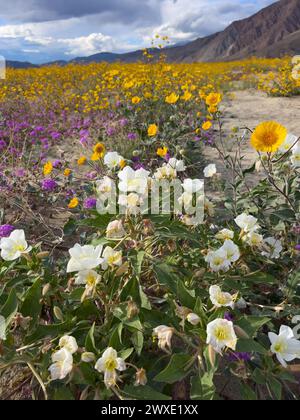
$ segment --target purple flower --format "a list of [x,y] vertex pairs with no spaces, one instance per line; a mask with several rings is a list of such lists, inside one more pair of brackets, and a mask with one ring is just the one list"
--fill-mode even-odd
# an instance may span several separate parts
[[6,142],[4,140],[0,140],[0,150],[4,150],[2,149],[6,148]]
[[6,225],[0,225],[0,238],[2,238],[9,237],[10,235],[15,229],[12,225],[4,224]]
[[298,251],[300,251],[300,244],[299,244],[295,246],[295,250]]
[[92,197],[88,198],[84,201],[84,208],[87,209],[91,209],[95,208],[97,203],[97,199],[96,199]]
[[62,166],[62,162],[59,160],[55,160],[53,163],[53,167],[57,169],[58,168]]
[[15,172],[15,176],[21,178],[23,178],[24,177],[26,173],[25,169],[21,168],[18,168]]
[[226,319],[228,321],[233,321],[234,319],[234,317],[231,313],[227,312],[224,314],[224,319]]
[[120,120],[120,125],[121,127],[125,127],[128,123],[128,120],[125,118],[124,118]]
[[127,136],[129,140],[136,140],[137,136],[135,133],[128,133],[128,136]]
[[42,181],[42,188],[44,191],[48,191],[50,192],[56,189],[57,185],[57,182],[55,180],[51,179],[46,179]]
[[247,362],[251,360],[251,354],[246,352],[234,352],[229,355],[229,360],[232,362],[242,361]]

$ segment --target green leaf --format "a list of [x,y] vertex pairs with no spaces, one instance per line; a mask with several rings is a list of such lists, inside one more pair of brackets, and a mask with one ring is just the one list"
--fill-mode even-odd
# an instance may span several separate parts
[[75,399],[69,388],[65,387],[61,387],[57,389],[56,389],[54,393],[54,400],[62,401],[71,400],[75,400]]
[[134,332],[131,338],[131,340],[138,355],[142,355],[141,354],[143,348],[144,342],[144,336],[142,332],[138,331]]
[[215,395],[216,389],[213,381],[214,375],[213,373],[205,373],[201,378],[200,374],[199,376],[195,376],[191,378],[191,399],[194,400],[213,400]]
[[129,297],[131,297],[135,303],[140,304],[140,286],[138,281],[136,277],[132,277],[125,285],[122,290],[120,295],[121,301],[127,301]]
[[240,383],[241,395],[243,400],[257,400],[257,396],[255,392],[253,391],[251,387],[244,383]]
[[251,339],[239,339],[237,343],[237,347],[236,351],[239,352],[247,352],[252,353],[254,352],[265,355],[268,354],[268,350],[263,347],[262,345],[255,341]]
[[37,279],[34,283],[27,291],[24,298],[20,311],[24,317],[31,317],[33,320],[33,322],[36,322],[40,314],[42,306],[41,301],[40,303],[42,290],[41,289],[41,279]]
[[123,360],[127,360],[130,357],[134,350],[133,348],[128,348],[128,349],[120,351],[120,356]]
[[250,337],[254,337],[255,335],[261,327],[268,323],[271,319],[266,317],[246,316],[242,317],[237,323],[237,325],[243,329]]
[[271,376],[270,375],[267,379],[267,381],[276,399],[277,400],[281,400],[282,394],[282,385],[275,377]]
[[195,293],[194,291],[189,291],[185,286],[181,280],[178,280],[177,283],[177,295],[179,300],[182,305],[191,309],[193,309],[195,305],[196,302]]
[[153,269],[157,277],[159,284],[166,286],[176,295],[177,293],[177,282],[178,278],[174,272],[172,271],[172,267],[167,264],[163,263],[164,264],[158,264],[153,266]]
[[139,280],[140,276],[142,268],[142,264],[144,259],[145,253],[144,251],[139,251],[136,256],[136,258],[131,258],[132,265],[133,267],[134,273]]
[[2,308],[1,307],[0,313],[6,320],[6,325],[8,325],[17,312],[18,310],[18,301],[16,293],[14,289],[12,289],[5,303]]
[[126,396],[133,399],[142,400],[149,400],[147,401],[156,400],[171,400],[171,397],[168,396],[159,392],[147,385],[145,386],[141,386],[137,387],[130,385],[126,385],[122,393]]
[[26,338],[26,343],[24,344],[28,344],[47,337],[57,337],[62,335],[67,332],[69,332],[73,329],[76,324],[76,318],[72,321],[67,321],[63,323],[59,324],[45,325],[39,325],[35,330],[30,336]]
[[97,353],[97,349],[96,349],[94,336],[95,328],[95,323],[94,323],[88,333],[86,337],[85,344],[85,348],[87,352],[90,352]]
[[181,380],[189,374],[191,366],[191,362],[195,359],[187,354],[173,354],[170,361],[166,368],[157,375],[155,376],[154,380],[158,382],[163,382],[171,384]]

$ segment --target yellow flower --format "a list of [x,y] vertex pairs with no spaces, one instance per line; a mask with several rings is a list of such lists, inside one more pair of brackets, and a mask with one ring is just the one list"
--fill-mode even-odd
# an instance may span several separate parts
[[43,172],[45,176],[48,175],[50,175],[51,174],[53,170],[53,166],[51,162],[50,161],[48,162],[44,165]]
[[139,104],[141,102],[141,98],[140,98],[137,96],[136,96],[132,98],[132,103],[135,104]]
[[75,208],[79,205],[79,201],[77,197],[74,197],[70,202],[68,206],[69,209],[73,209]]
[[269,153],[277,151],[279,147],[283,144],[286,138],[288,133],[286,128],[278,123],[273,121],[267,121],[269,122],[264,122],[257,126],[251,137],[251,144],[257,151],[264,152],[269,152]]
[[219,103],[220,103],[222,99],[221,94],[212,92],[214,93],[210,93],[206,98],[206,104],[209,106],[217,107]]
[[104,155],[106,150],[104,145],[102,144],[104,143],[98,143],[94,146],[93,151],[94,152],[91,158],[92,161],[97,161],[101,159]]
[[197,117],[201,117],[202,116],[202,112],[200,111],[198,112],[197,113]]
[[210,106],[208,109],[208,111],[212,114],[216,113],[218,110],[216,106]]
[[119,165],[121,169],[125,168],[127,164],[125,160],[123,159],[122,159]]
[[156,124],[151,124],[148,128],[148,136],[152,137],[156,136],[157,132],[158,132],[158,128]]
[[169,104],[173,104],[177,103],[178,99],[179,101],[179,96],[174,93],[170,94],[170,95],[166,97],[165,102]]
[[72,173],[71,169],[67,168],[66,170],[65,168],[64,175],[65,177],[69,177],[71,174]]
[[83,156],[79,158],[77,162],[78,165],[80,166],[85,164],[87,159],[85,158],[87,157]]
[[184,101],[188,101],[192,98],[192,94],[188,91],[185,91],[184,96],[183,94],[182,98]]
[[202,129],[198,128],[195,130],[195,132],[197,135],[200,134],[201,130]]
[[168,152],[168,148],[166,147],[162,147],[164,148],[158,148],[157,151],[157,155],[161,157],[162,158],[166,156]]
[[212,126],[212,125],[211,121],[207,121],[203,123],[202,128],[202,129],[206,131],[210,129]]

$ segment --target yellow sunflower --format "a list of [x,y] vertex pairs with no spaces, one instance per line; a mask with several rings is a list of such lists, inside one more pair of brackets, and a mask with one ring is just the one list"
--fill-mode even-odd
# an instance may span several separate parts
[[280,146],[284,143],[288,133],[286,128],[278,123],[273,121],[264,122],[257,126],[251,137],[251,144],[257,151],[270,153],[272,152],[276,152]]

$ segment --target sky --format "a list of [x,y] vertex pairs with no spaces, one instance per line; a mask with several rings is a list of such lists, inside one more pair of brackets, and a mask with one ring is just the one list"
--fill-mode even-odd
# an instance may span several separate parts
[[8,60],[30,61],[37,64],[57,60],[69,60],[75,57],[92,55],[101,52],[126,52],[149,46],[152,38],[157,34],[168,35],[174,44],[185,42],[222,30],[232,22],[239,19],[247,17],[276,0],[8,0],[0,0],[0,54]]

